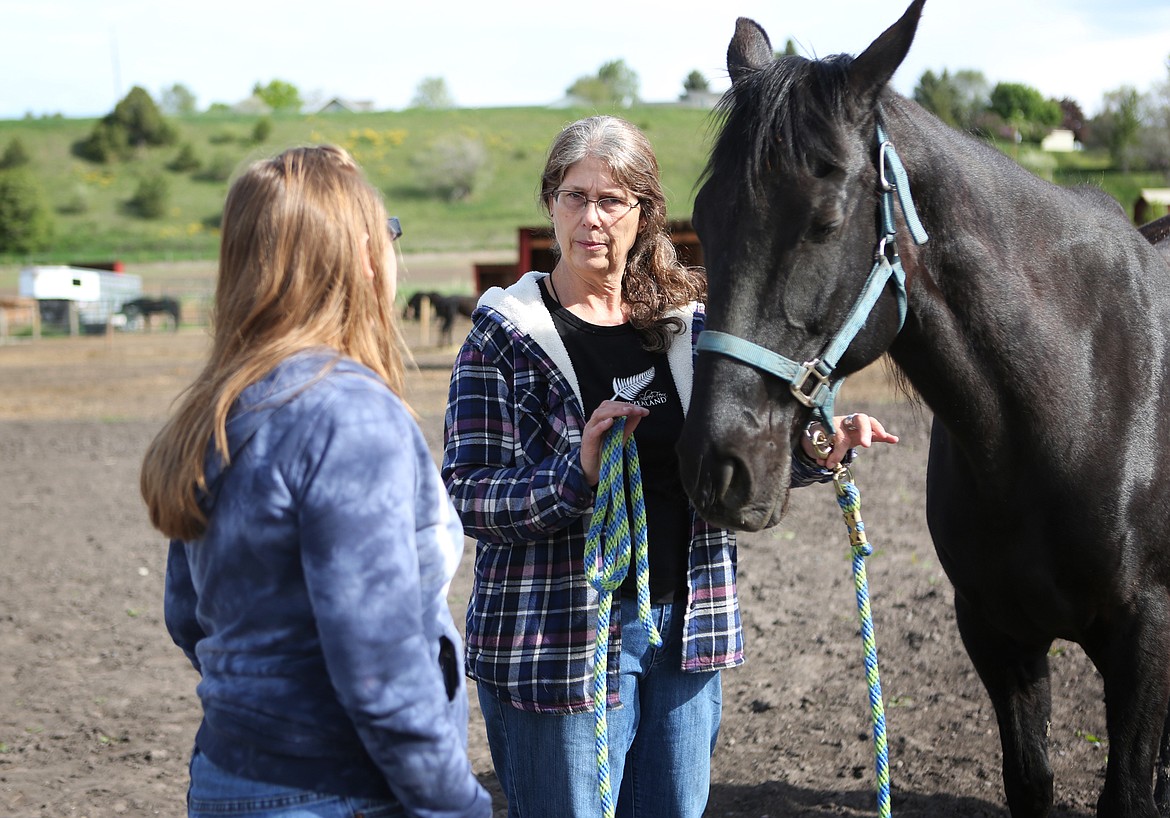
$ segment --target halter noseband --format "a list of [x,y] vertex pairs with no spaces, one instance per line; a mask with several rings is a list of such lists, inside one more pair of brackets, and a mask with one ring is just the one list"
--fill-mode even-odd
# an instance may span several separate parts
[[895,243],[896,228],[894,206],[895,193],[914,242],[920,246],[928,240],[913,203],[904,167],[880,122],[877,126],[878,157],[877,161],[881,187],[880,203],[881,227],[875,251],[875,263],[863,288],[841,328],[825,347],[820,356],[801,364],[757,344],[727,333],[707,330],[701,332],[696,347],[697,351],[717,352],[772,374],[789,383],[791,392],[798,402],[812,409],[829,431],[834,435],[833,408],[836,395],[844,379],[833,380],[833,373],[840,359],[865,323],[888,282],[893,279],[898,308],[900,332],[907,310],[905,275]]

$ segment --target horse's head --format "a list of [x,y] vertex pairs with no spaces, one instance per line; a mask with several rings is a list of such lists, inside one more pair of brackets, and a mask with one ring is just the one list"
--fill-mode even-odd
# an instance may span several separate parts
[[[704,249],[709,285],[707,329],[752,343],[799,363],[818,361],[845,324],[874,267],[879,235],[879,100],[911,44],[924,0],[915,0],[902,18],[855,60],[842,55],[814,62],[794,55],[777,60],[765,32],[755,22],[740,18],[727,53],[732,85],[720,106],[725,119],[695,203],[694,223]],[[786,380],[701,343],[691,404],[680,447],[684,484],[702,515],[715,523],[756,531],[780,521],[787,497],[791,450],[811,414],[806,398]],[[899,303],[887,286],[840,357],[823,388],[876,359],[890,345],[900,326]]]

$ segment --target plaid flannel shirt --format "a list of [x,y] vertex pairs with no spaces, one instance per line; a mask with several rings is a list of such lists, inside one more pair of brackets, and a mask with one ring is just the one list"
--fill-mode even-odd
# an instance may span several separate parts
[[[537,281],[547,274],[530,272],[505,291],[495,287],[483,295],[454,366],[446,415],[442,474],[467,534],[477,539],[474,582],[466,619],[466,673],[498,697],[521,709],[542,712],[585,712],[592,707],[592,665],[599,599],[583,572],[586,532],[595,496],[580,467],[578,451],[585,422],[576,374],[540,294]],[[731,532],[708,525],[693,509],[682,661],[684,671],[708,671],[736,666],[744,662],[742,629],[735,586],[735,538]],[[693,369],[694,342],[703,324],[703,308],[696,304],[679,314],[688,327],[666,353],[685,413],[689,406]],[[620,597],[615,597],[611,624],[608,700],[616,705],[620,642]],[[825,471],[806,469],[794,458],[794,483],[823,479]]]

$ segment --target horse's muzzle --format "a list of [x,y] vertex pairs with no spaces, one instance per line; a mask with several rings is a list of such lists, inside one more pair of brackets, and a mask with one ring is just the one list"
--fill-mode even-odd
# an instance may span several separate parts
[[[699,514],[710,523],[721,527],[744,531],[757,531],[779,523],[787,504],[788,486],[787,469],[782,483],[765,486],[753,480],[753,472],[742,459],[731,453],[719,453],[709,447],[694,458],[685,457],[680,449],[680,461],[684,486]],[[777,486],[783,487],[780,492],[766,490]],[[687,438],[684,430],[683,441]]]

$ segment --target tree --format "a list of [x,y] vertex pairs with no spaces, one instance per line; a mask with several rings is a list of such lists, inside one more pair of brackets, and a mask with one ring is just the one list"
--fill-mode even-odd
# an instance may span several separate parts
[[33,176],[24,169],[0,171],[0,253],[33,253],[46,249],[50,244],[53,233],[53,218],[42,190]]
[[188,115],[196,112],[196,98],[192,91],[179,82],[168,87],[164,87],[161,92],[159,106],[164,113],[172,115]]
[[709,82],[703,74],[697,70],[692,70],[688,75],[684,81],[683,86],[685,95],[693,92],[704,93],[710,90]]
[[435,76],[424,78],[418,85],[411,103],[410,107],[415,108],[436,109],[434,110],[455,108],[455,103],[444,78]]
[[1060,127],[1073,132],[1075,139],[1083,143],[1086,124],[1086,118],[1079,104],[1071,98],[1064,98],[1058,101],[1062,114]]
[[941,76],[935,74],[931,69],[923,73],[913,91],[914,101],[949,125],[958,127],[958,90],[944,68]]
[[105,119],[124,130],[128,144],[132,146],[148,145],[157,146],[173,144],[176,138],[176,132],[172,125],[165,119],[149,94],[142,87],[135,86],[115,107],[114,111]]
[[1015,127],[1022,138],[1037,142],[1050,129],[1060,124],[1063,115],[1059,103],[1054,100],[1047,99],[1035,88],[1020,83],[998,83],[992,90],[988,107],[1006,122]]
[[1170,170],[1170,58],[1166,63],[1168,74],[1166,79],[1153,85],[1151,89],[1142,99],[1142,110],[1140,115],[1143,125],[1140,131],[1138,152],[1143,165],[1148,169]]
[[960,69],[953,76],[953,82],[957,91],[957,115],[959,127],[969,131],[979,131],[980,122],[989,106],[991,85],[981,71],[970,69]]
[[597,106],[614,105],[626,108],[638,101],[638,89],[639,81],[636,73],[625,64],[623,60],[619,59],[602,64],[596,76],[587,76],[579,78],[567,89],[567,94]]
[[913,93],[914,100],[953,127],[971,131],[978,131],[980,119],[988,104],[988,84],[982,72],[967,69],[958,71],[952,76],[945,68],[940,76],[929,70],[923,73]]
[[786,41],[785,46],[783,50],[774,52],[775,58],[780,59],[789,56],[795,56],[798,54],[795,42],[790,37]]
[[290,83],[277,79],[272,79],[265,87],[256,82],[252,91],[253,95],[261,100],[274,111],[281,112],[295,112],[300,110],[303,103],[298,89]]
[[73,152],[84,158],[99,162],[107,162],[115,158],[128,158],[137,147],[172,145],[177,137],[175,129],[163,116],[148,93],[136,85],[115,107],[114,111],[97,122],[90,136],[74,145]]
[[1137,90],[1130,86],[1123,87],[1105,94],[1103,110],[1095,122],[1095,129],[1108,148],[1111,159],[1115,167],[1126,173],[1130,169],[1132,149],[1137,145],[1141,123],[1139,116],[1141,100]]

